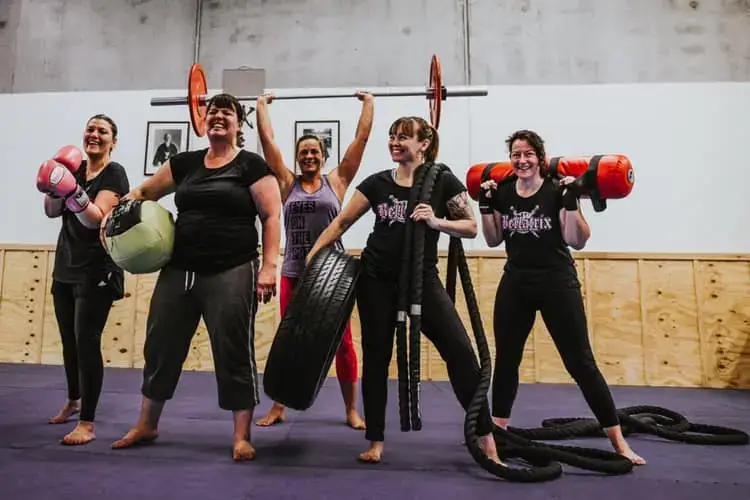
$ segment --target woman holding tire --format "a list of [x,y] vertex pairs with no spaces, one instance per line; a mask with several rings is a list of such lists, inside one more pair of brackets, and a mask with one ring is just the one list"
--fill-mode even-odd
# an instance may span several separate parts
[[[285,234],[285,248],[281,274],[279,299],[281,316],[284,316],[295,286],[305,266],[305,259],[312,245],[321,233],[339,213],[347,190],[358,171],[372,127],[374,111],[373,96],[359,91],[356,96],[363,102],[362,110],[354,139],[347,149],[340,164],[335,167],[327,174],[322,174],[326,149],[318,136],[310,134],[302,135],[296,142],[295,157],[300,173],[295,175],[286,165],[280,150],[274,141],[273,132],[267,106],[273,99],[273,95],[267,94],[259,97],[257,101],[257,116],[258,132],[265,159],[278,182],[282,197]],[[358,376],[357,357],[352,338],[351,323],[349,319],[340,346],[336,353],[336,371],[345,405],[347,424],[355,429],[364,429],[365,425],[357,409],[357,382]],[[267,415],[257,421],[255,425],[268,426],[283,422],[285,418],[285,406],[275,401]],[[337,249],[343,251],[343,244],[338,239],[335,243]]]
[[[467,410],[480,380],[479,366],[466,330],[438,275],[437,241],[441,232],[460,238],[474,238],[477,233],[477,222],[470,207],[465,186],[450,171],[441,175],[434,189],[433,204],[418,204],[410,214],[406,212],[416,171],[436,160],[439,142],[437,130],[420,117],[402,117],[393,122],[389,130],[389,148],[392,160],[398,164],[397,168],[373,173],[357,186],[351,200],[318,239],[307,257],[308,263],[317,252],[338,240],[360,218],[371,208],[376,218],[373,230],[362,252],[362,272],[357,283],[357,304],[361,321],[363,358],[362,390],[367,429],[365,438],[371,442],[369,448],[359,455],[359,460],[372,463],[381,462],[385,434],[388,370],[391,361],[395,334],[398,288],[406,221],[410,218],[427,226],[424,253],[422,316],[422,332],[435,346],[446,363],[452,386],[461,405]],[[492,433],[493,426],[486,402],[476,426],[480,445],[489,458],[499,462]]]

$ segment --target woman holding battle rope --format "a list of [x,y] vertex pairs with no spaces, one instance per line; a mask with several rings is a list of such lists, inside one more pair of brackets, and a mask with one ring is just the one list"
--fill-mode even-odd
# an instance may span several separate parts
[[539,310],[569,374],[579,386],[586,401],[607,434],[616,452],[628,458],[636,465],[645,464],[645,460],[633,451],[624,438],[611,393],[597,365],[589,342],[585,312],[575,265],[568,247],[583,249],[590,235],[590,229],[582,214],[579,204],[580,190],[572,177],[562,178],[558,183],[545,171],[546,155],[543,139],[533,131],[519,130],[506,139],[514,175],[499,185],[491,179],[482,183],[479,199],[483,233],[488,246],[496,247],[505,242],[507,262],[497,290],[494,312],[494,329],[496,352],[492,398],[493,416],[497,425],[507,429],[519,382],[518,372],[525,344]]
[[[446,363],[452,386],[462,406],[468,408],[480,380],[479,366],[467,332],[438,275],[437,241],[441,232],[457,237],[472,238],[477,235],[477,225],[463,184],[449,171],[441,175],[434,189],[435,205],[419,204],[408,214],[407,207],[416,171],[435,161],[439,146],[437,130],[420,117],[403,117],[396,120],[389,129],[389,147],[392,160],[398,164],[398,168],[380,171],[369,176],[358,185],[351,200],[315,243],[307,258],[308,262],[321,249],[335,243],[367,210],[372,209],[376,218],[373,230],[362,253],[362,271],[357,284],[357,304],[361,322],[363,358],[362,391],[367,428],[365,438],[371,442],[369,448],[358,456],[360,461],[375,463],[381,462],[385,432],[388,370],[392,355],[396,323],[397,295],[406,218],[427,225],[424,258],[423,288],[422,315],[422,331],[433,343]],[[499,462],[492,432],[493,427],[488,404],[478,419],[477,429],[480,445],[489,458]]]
[[[257,118],[258,132],[264,156],[279,184],[283,205],[283,213],[286,238],[279,293],[280,313],[284,316],[295,285],[305,266],[305,257],[319,235],[339,213],[346,191],[357,173],[371,132],[374,111],[373,96],[367,93],[358,92],[357,96],[363,103],[361,114],[354,138],[340,163],[327,174],[322,174],[325,149],[321,140],[316,135],[304,135],[297,139],[294,156],[301,174],[296,175],[286,166],[280,150],[275,143],[267,105],[273,101],[273,95],[261,95],[257,101]],[[336,371],[345,405],[347,424],[355,429],[365,429],[365,424],[357,411],[357,382],[358,376],[357,357],[352,338],[351,323],[349,319],[340,346],[336,353]],[[285,407],[275,401],[267,415],[255,422],[260,426],[268,426],[283,422],[285,418]],[[343,245],[340,240],[335,242],[336,247],[343,251]]]

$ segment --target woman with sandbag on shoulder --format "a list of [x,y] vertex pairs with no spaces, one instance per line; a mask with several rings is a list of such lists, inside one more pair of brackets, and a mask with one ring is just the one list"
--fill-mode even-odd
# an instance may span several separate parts
[[53,424],[65,423],[73,415],[79,414],[79,420],[74,430],[63,437],[62,445],[84,445],[95,439],[94,420],[103,383],[104,369],[101,347],[101,339],[113,302],[124,297],[124,273],[111,259],[100,243],[97,229],[101,221],[130,189],[126,172],[122,165],[111,160],[111,153],[117,143],[118,127],[110,117],[98,113],[87,121],[83,136],[85,159],[82,152],[74,146],[64,146],[53,157],[42,164],[37,174],[37,189],[44,194],[44,211],[48,218],[61,218],[62,222],[56,246],[51,291],[56,318],[61,338],[63,361],[67,384],[68,400],[56,415],[48,421]]
[[496,291],[493,320],[496,354],[492,392],[492,413],[495,424],[507,430],[519,385],[519,368],[522,361],[524,348],[539,311],[569,374],[579,387],[585,399],[617,453],[627,458],[637,466],[647,462],[632,449],[625,439],[611,392],[596,360],[590,344],[581,286],[570,248],[582,251],[592,233],[580,207],[581,186],[573,177],[555,178],[547,166],[547,154],[544,140],[533,130],[517,130],[505,140],[514,174],[499,184],[492,180],[481,182],[479,196],[482,232],[487,245],[492,248],[505,244],[507,260]]
[[[237,99],[229,94],[220,94],[208,100],[206,122],[209,147],[201,150],[179,153],[164,162],[157,172],[126,197],[130,200],[157,200],[173,192],[178,215],[174,222],[174,240],[168,262],[161,269],[152,295],[146,328],[141,411],[135,426],[114,444],[112,448],[124,448],[157,439],[159,419],[165,403],[173,397],[194,334],[202,316],[208,329],[217,380],[219,408],[233,412],[234,426],[233,460],[252,460],[255,456],[250,429],[254,409],[260,400],[254,345],[254,325],[258,302],[268,303],[276,294],[277,262],[279,257],[281,200],[278,184],[261,156],[243,149],[242,125],[245,119],[245,111]],[[142,237],[143,231],[131,231],[135,241],[125,241],[129,232],[118,234],[118,246],[124,252],[139,253],[139,244],[148,245],[154,243]],[[258,216],[262,224],[262,240],[255,227]]]
[[[280,150],[274,141],[272,128],[267,106],[273,99],[273,95],[262,95],[257,101],[257,115],[258,133],[264,155],[279,184],[283,203],[285,233],[286,237],[280,284],[280,315],[284,316],[295,286],[305,267],[305,259],[314,242],[339,213],[347,190],[358,172],[372,127],[374,111],[373,95],[358,91],[357,96],[363,103],[354,138],[339,164],[326,174],[322,173],[327,150],[320,138],[313,134],[305,134],[298,138],[295,147],[295,160],[300,173],[295,175],[286,165]],[[365,424],[357,409],[357,384],[358,376],[357,357],[352,337],[351,324],[349,319],[340,345],[336,352],[336,372],[345,406],[347,424],[354,429],[365,429]],[[285,406],[275,401],[267,414],[255,423],[260,426],[268,426],[283,422],[285,418]],[[336,247],[343,251],[343,244],[337,240]]]

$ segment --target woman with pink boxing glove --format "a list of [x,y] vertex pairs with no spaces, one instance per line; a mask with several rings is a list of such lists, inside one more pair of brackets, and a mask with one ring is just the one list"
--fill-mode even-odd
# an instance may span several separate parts
[[101,352],[101,337],[113,302],[124,297],[124,271],[116,266],[101,244],[99,236],[99,223],[129,191],[129,183],[124,166],[111,160],[110,155],[117,141],[117,126],[111,118],[99,113],[88,120],[83,137],[86,160],[76,146],[66,146],[60,149],[53,158],[44,162],[37,173],[37,189],[44,194],[44,210],[48,218],[62,217],[62,224],[56,247],[51,290],[56,317],[62,341],[63,358],[68,390],[68,400],[56,415],[48,421],[54,424],[66,422],[71,416],[79,414],[79,420],[73,431],[64,436],[61,443],[68,445],[83,445],[95,439],[94,424],[96,410],[103,382],[103,360]]

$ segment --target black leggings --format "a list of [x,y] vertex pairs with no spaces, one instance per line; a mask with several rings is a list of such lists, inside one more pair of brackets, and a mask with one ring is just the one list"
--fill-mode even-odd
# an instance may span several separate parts
[[192,272],[166,267],[161,270],[150,303],[144,352],[145,365],[143,371],[142,395],[155,401],[163,402],[173,398],[194,335],[202,315],[206,324],[210,340],[218,389],[218,402],[221,409],[233,411],[255,408],[259,401],[257,370],[254,347],[255,317],[257,307],[256,282],[258,259],[213,275],[200,276]]
[[81,400],[80,420],[93,423],[102,387],[104,369],[101,351],[101,337],[111,308],[115,298],[107,285],[100,288],[87,284],[71,284],[54,281],[51,290],[54,308],[62,343],[62,350],[69,400]]
[[519,371],[525,344],[534,324],[537,309],[541,312],[542,317],[568,372],[580,388],[587,403],[602,427],[607,428],[618,425],[619,421],[611,393],[604,378],[597,365],[590,345],[584,307],[579,283],[574,270],[554,274],[519,271],[506,271],[500,281],[497,292],[494,310],[494,331],[496,346],[496,360],[492,396],[493,417],[509,418],[519,384]]
[[[361,338],[363,354],[362,392],[366,426],[365,439],[372,441],[384,441],[388,375],[393,351],[396,321],[397,284],[381,281],[363,272],[359,279],[357,287],[357,303],[361,326]],[[478,385],[480,375],[478,362],[466,330],[435,269],[426,269],[424,275],[422,313],[422,332],[432,342],[447,365],[449,377],[453,390],[463,408],[468,408]],[[477,435],[482,436],[492,432],[492,427],[489,406],[485,401],[477,426]]]

